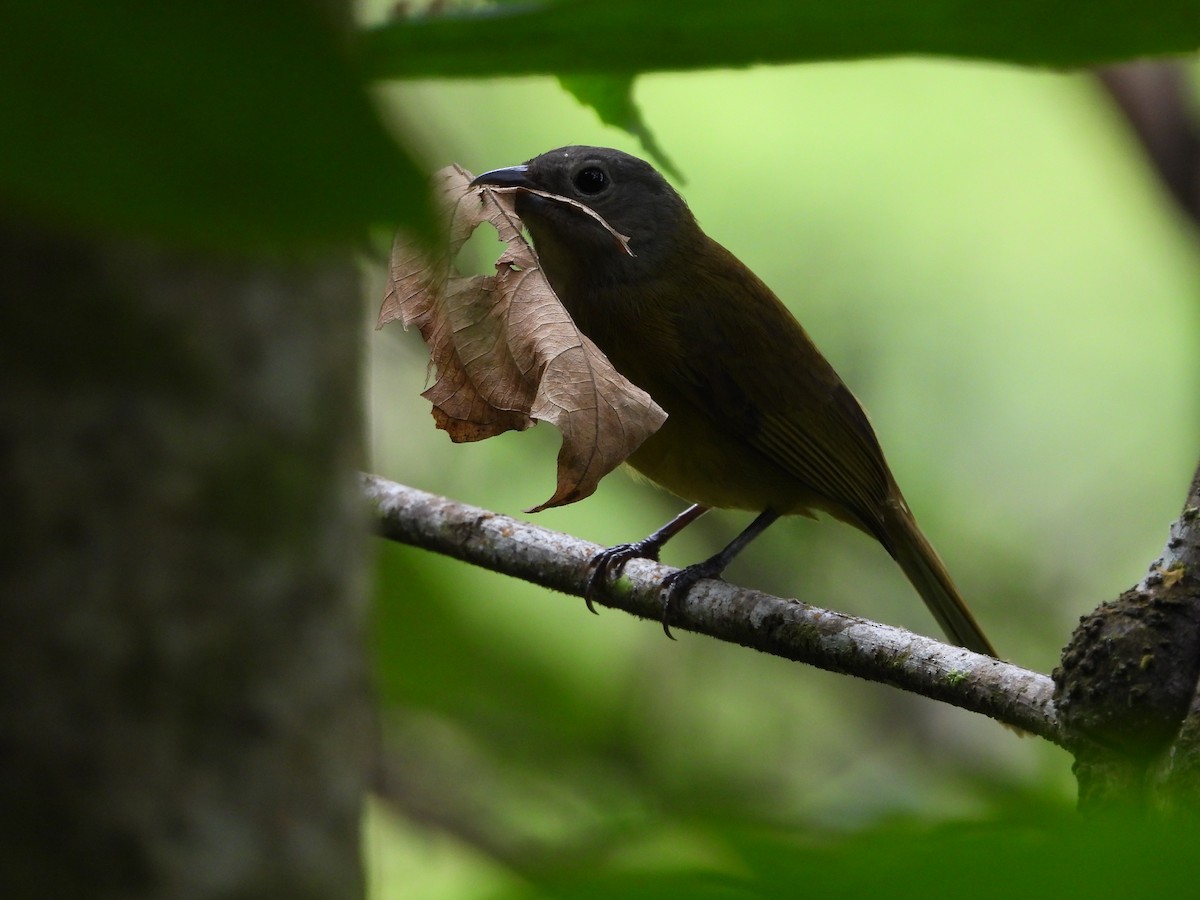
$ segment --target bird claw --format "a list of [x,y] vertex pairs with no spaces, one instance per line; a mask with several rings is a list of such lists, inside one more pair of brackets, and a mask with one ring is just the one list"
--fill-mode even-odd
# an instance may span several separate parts
[[675,640],[674,636],[671,632],[669,623],[673,612],[682,601],[695,583],[695,579],[689,579],[685,577],[688,570],[684,569],[672,573],[664,578],[661,587],[661,597],[663,605],[661,622],[663,631],[668,638]]
[[[598,614],[593,604],[594,599],[609,579],[618,577],[629,560],[640,558],[658,561],[661,545],[648,540],[638,542],[622,544],[604,550],[594,556],[589,563],[590,572],[585,588],[584,597],[587,608],[594,614]],[[718,578],[725,566],[718,556],[670,573],[661,582],[660,591],[663,607],[661,623],[664,632],[669,639],[676,640],[670,629],[670,618],[698,581],[708,578]]]
[[719,571],[713,571],[704,563],[699,563],[671,573],[664,578],[660,588],[663,602],[662,625],[664,633],[669,639],[676,640],[670,630],[670,619],[698,581],[719,576]]
[[644,540],[639,542],[622,544],[606,549],[595,555],[589,563],[590,571],[584,593],[585,604],[590,612],[598,614],[594,606],[594,599],[608,580],[618,578],[629,560],[641,558],[658,561],[658,547],[648,546]]

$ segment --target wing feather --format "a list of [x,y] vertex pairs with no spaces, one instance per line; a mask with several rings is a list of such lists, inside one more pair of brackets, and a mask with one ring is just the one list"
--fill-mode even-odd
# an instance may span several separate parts
[[675,356],[676,387],[682,387],[692,406],[710,418],[714,425],[739,437],[833,508],[829,512],[848,512],[874,533],[881,531],[880,511],[889,493],[891,480],[880,446],[862,408],[792,315],[770,289],[734,257],[714,242],[712,251],[699,257],[712,262],[697,273],[694,290],[719,294],[678,308],[682,352]]

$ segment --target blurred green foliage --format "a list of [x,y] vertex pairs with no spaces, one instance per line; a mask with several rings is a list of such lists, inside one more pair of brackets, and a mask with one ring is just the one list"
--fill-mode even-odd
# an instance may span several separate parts
[[184,2],[53,0],[6,0],[0,6],[0,199],[6,205],[68,227],[131,234],[233,252],[304,253],[364,239],[369,226],[428,228],[426,176],[383,127],[344,45],[314,4],[285,0]]
[[843,0],[837,3],[755,0],[735,4],[719,0],[661,0],[653,5],[634,0],[533,0],[497,4],[464,4],[447,11],[434,3],[431,15],[416,14],[377,25],[362,36],[362,50],[369,73],[377,77],[436,77],[660,71],[828,59],[865,58],[898,54],[924,54],[1052,66],[1086,65],[1137,56],[1191,53],[1200,45],[1200,22],[1193,0],[1160,0],[1152,4],[1126,0],[1095,0],[1085,5],[1068,0],[1013,0],[999,5],[966,0]]
[[1041,815],[1009,814],[987,823],[960,822],[938,825],[909,821],[890,822],[852,834],[761,829],[723,821],[695,823],[712,845],[706,862],[654,868],[613,865],[594,870],[557,873],[531,885],[499,890],[489,896],[511,900],[539,897],[572,898],[778,898],[791,896],[853,898],[912,897],[1006,900],[1013,897],[1075,897],[1188,896],[1195,890],[1189,867],[1194,835],[1189,829],[1158,827],[1131,828],[1128,822],[1084,823],[1044,809]]
[[[905,60],[646,76],[635,83],[642,116],[687,181],[682,190],[705,228],[754,268],[788,303],[868,408],[905,494],[997,644],[1011,660],[1048,673],[1079,616],[1136,581],[1161,548],[1196,462],[1200,271],[1194,233],[1158,188],[1137,147],[1090,77],[966,63]],[[377,897],[858,896],[962,893],[1048,896],[1073,882],[1081,893],[1113,897],[1133,884],[1177,884],[1178,868],[1106,868],[1121,833],[1058,841],[1074,814],[1069,756],[1036,740],[1019,741],[990,721],[879,687],[807,669],[685,634],[670,644],[654,626],[607,611],[591,618],[580,602],[411,549],[381,547],[376,613],[380,673],[396,766],[437,792],[437,816],[376,809],[372,861]],[[512,515],[540,501],[553,484],[557,436],[547,427],[460,447],[435,430],[421,398],[427,355],[417,336],[386,330],[372,337],[369,392],[374,472]],[[597,143],[645,153],[629,135],[604,126],[548,78],[389,84],[380,97],[419,127],[429,168],[456,161],[475,171],[511,164],[565,143]],[[774,527],[738,560],[728,579],[936,635],[936,628],[890,559],[867,540],[837,523],[790,520]],[[538,522],[606,544],[643,536],[679,509],[678,501],[616,472],[583,504],[538,514]],[[749,518],[728,512],[706,518],[667,550],[666,562],[691,563],[721,547]],[[487,272],[495,241],[482,235],[462,265]]]

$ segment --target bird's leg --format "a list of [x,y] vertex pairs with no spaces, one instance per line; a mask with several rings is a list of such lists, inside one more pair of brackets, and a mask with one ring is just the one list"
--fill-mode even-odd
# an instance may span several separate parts
[[591,570],[585,590],[585,600],[588,610],[596,614],[593,603],[594,596],[608,578],[618,576],[627,562],[632,559],[643,558],[658,561],[662,547],[675,535],[708,511],[709,507],[698,504],[694,504],[643,540],[619,545],[603,550],[590,561],[589,566]]
[[751,524],[722,550],[708,559],[669,574],[662,582],[663,604],[662,626],[665,634],[673,639],[669,626],[669,621],[674,608],[685,598],[695,583],[704,578],[717,578],[740,552],[754,539],[779,518],[779,512],[768,509],[758,515]]

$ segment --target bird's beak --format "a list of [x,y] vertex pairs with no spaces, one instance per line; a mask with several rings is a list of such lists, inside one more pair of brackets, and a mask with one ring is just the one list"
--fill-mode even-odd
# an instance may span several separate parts
[[528,165],[518,165],[510,167],[497,169],[486,172],[478,176],[470,183],[471,187],[483,186],[504,187],[515,188],[519,187],[532,188],[533,184],[528,177]]

